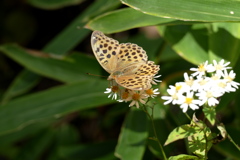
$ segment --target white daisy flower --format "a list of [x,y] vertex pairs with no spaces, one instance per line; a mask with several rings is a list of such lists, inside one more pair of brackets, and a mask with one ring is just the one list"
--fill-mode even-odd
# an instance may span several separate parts
[[228,83],[223,79],[221,79],[221,80],[217,82],[215,86],[213,86],[214,89],[218,91],[223,93],[227,92],[228,93],[237,91],[236,90],[236,89],[232,87],[230,83]]
[[194,73],[190,74],[194,77],[197,76],[201,76],[205,75],[206,72],[212,72],[214,69],[213,65],[211,64],[208,65],[208,61],[206,61],[206,62],[199,65],[198,68],[190,68],[191,71],[194,71]]
[[224,94],[225,90],[225,85],[223,84],[222,83],[221,75],[217,74],[213,74],[208,80],[209,80],[208,83],[209,88],[206,88],[206,90],[210,88],[210,87],[213,88],[219,92],[223,92]]
[[154,89],[154,91],[151,87],[151,89],[145,90],[145,92],[149,97],[154,98],[159,94],[161,93],[157,90],[159,89]]
[[209,77],[201,76],[197,76],[197,79],[195,81],[192,86],[192,90],[195,91],[199,91],[207,89],[211,86],[210,82],[210,78]]
[[192,87],[194,83],[194,78],[192,76],[188,76],[188,75],[185,71],[184,76],[184,80],[186,84],[190,87]]
[[195,100],[193,97],[194,92],[190,92],[190,91],[186,93],[186,96],[181,96],[178,102],[179,102],[180,106],[180,107],[183,111],[185,113],[188,109],[189,106],[192,110],[199,109],[200,100],[199,102],[199,100]]
[[120,102],[127,102],[132,100],[128,89],[123,89],[125,90],[121,91],[120,97],[122,98],[116,101]]
[[236,73],[234,73],[232,69],[229,74],[226,69],[225,71],[224,69],[223,78],[224,76],[224,80],[227,80],[225,81],[233,87],[237,89],[238,89],[238,87],[240,84],[240,83],[233,81],[235,79]]
[[118,86],[116,85],[112,86],[110,87],[112,88],[106,88],[106,90],[107,91],[103,92],[107,94],[110,93],[108,97],[108,98],[112,97],[112,99],[116,100],[118,95],[119,90],[120,90]]
[[191,88],[187,83],[183,82],[178,82],[176,83],[175,84],[175,88],[178,93],[183,93],[189,91]]
[[129,106],[130,107],[135,105],[138,109],[140,107],[139,104],[140,103],[145,104],[146,102],[147,97],[148,97],[144,92],[144,90],[140,91],[142,92],[134,91],[131,90],[130,93],[130,97],[129,97],[132,101]]
[[223,71],[223,70],[230,69],[231,69],[231,67],[227,67],[230,63],[231,62],[226,62],[224,65],[224,59],[222,59],[218,64],[215,59],[214,61],[213,59],[213,65],[215,70],[213,71],[216,71],[216,74],[220,74],[221,75]]
[[201,101],[200,104],[200,106],[207,102],[209,106],[214,106],[220,102],[216,99],[219,97],[223,95],[223,93],[221,92],[217,92],[219,91],[208,89],[210,90],[202,90],[198,93],[195,95],[198,96]]
[[178,102],[179,98],[183,95],[180,93],[176,91],[178,90],[174,89],[176,88],[172,86],[169,90],[168,88],[167,91],[170,96],[162,96],[161,98],[164,100],[166,100],[166,102],[164,102],[164,105],[166,105],[172,102],[173,105],[178,104]]
[[[185,81],[176,83],[175,86],[169,86],[169,89],[167,89],[169,96],[162,96],[162,99],[165,100],[164,105],[171,103],[174,104],[179,104],[181,109],[185,112],[190,108],[193,110],[198,109],[202,105],[206,103],[209,106],[214,106],[219,104],[218,97],[221,97],[224,93],[229,92],[235,92],[238,87],[240,83],[233,81],[236,75],[233,71],[227,72],[227,69],[231,69],[227,66],[231,63],[230,62],[224,63],[224,59],[217,63],[214,59],[214,65],[208,64],[207,60],[204,64],[202,64],[197,68],[191,68],[192,71],[196,72],[189,76],[187,73],[184,73],[184,77]],[[194,99],[194,95],[198,97],[198,99]],[[211,77],[207,76],[210,75],[205,73],[210,73]]]

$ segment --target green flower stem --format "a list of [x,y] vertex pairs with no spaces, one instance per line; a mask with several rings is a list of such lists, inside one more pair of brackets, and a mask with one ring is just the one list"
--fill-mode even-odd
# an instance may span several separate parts
[[167,158],[162,145],[157,135],[156,128],[154,123],[153,116],[154,106],[149,108],[153,109],[152,110],[151,116],[150,114],[149,114],[146,108],[146,107],[145,105],[143,110],[148,116],[151,121],[154,133],[155,138],[150,138],[153,140],[157,141],[160,148],[160,152],[161,151],[164,158],[164,160],[167,160]]
[[238,144],[237,145],[228,133],[228,139],[229,139],[232,144],[233,142],[233,144],[240,152],[240,148]]
[[191,122],[192,120],[188,114],[186,113],[185,114],[186,116]]

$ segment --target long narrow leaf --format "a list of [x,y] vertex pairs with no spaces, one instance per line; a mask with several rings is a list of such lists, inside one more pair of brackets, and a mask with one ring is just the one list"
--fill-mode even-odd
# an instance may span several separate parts
[[58,80],[64,82],[71,83],[80,81],[85,80],[90,78],[91,77],[85,73],[89,72],[93,74],[100,74],[100,70],[99,65],[98,65],[96,60],[91,58],[84,55],[74,55],[67,57],[58,57],[60,58],[50,57],[52,56],[41,52],[26,50],[16,45],[9,44],[5,44],[7,45],[0,46],[0,50],[8,56],[30,70],[42,75]]
[[[82,13],[74,19],[72,23],[71,23],[59,34],[46,45],[43,49],[43,51],[51,53],[63,55],[66,54],[73,48],[83,40],[90,32],[89,30],[83,29],[79,30],[78,28],[82,28],[89,19],[97,15],[110,10],[116,8],[120,5],[120,1],[104,0],[97,0],[97,1],[93,3]],[[41,79],[42,78],[38,74],[28,71],[23,70],[16,78],[16,80],[12,83],[4,96],[4,100],[6,103],[8,99],[12,97],[20,95],[27,92],[29,90],[37,84],[35,83]],[[28,77],[32,77],[31,81]],[[27,82],[28,83],[23,83],[23,82]],[[25,81],[28,80],[30,81]]]
[[115,154],[118,158],[126,160],[137,160],[142,159],[145,150],[146,140],[148,135],[147,128],[147,119],[146,114],[142,111],[138,109],[134,108],[132,108],[132,109],[128,114],[126,118],[119,137],[118,143],[116,149]]
[[94,19],[91,21],[86,25],[89,29],[98,30],[99,30],[105,33],[111,33],[118,32],[134,28],[153,25],[162,24],[170,22],[175,21],[174,19],[170,19],[164,18],[148,15],[130,8],[125,8],[123,9],[115,10],[99,16]]
[[224,22],[235,21],[240,21],[240,12],[239,10],[240,4],[239,0],[190,0],[170,0],[172,1],[166,0],[146,0],[148,1],[142,0],[121,0],[123,4],[125,4],[135,9],[147,14],[161,17],[192,21],[216,22],[220,21]]
[[49,90],[26,96],[13,100],[5,105],[0,106],[0,135],[6,133],[19,129],[29,124],[48,118],[52,118],[61,116],[78,110],[82,110],[100,106],[101,105],[108,104],[112,102],[103,92],[107,85],[107,81],[103,81],[99,80],[95,81],[90,80],[86,80],[79,83],[57,87]]

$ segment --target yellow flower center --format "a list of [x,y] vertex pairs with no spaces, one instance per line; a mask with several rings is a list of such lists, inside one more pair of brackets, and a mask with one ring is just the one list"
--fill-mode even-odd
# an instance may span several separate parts
[[138,100],[139,100],[141,96],[139,95],[141,94],[136,93],[132,95],[132,99],[137,101]]
[[223,67],[221,65],[217,65],[215,66],[216,70],[222,70]]
[[177,85],[176,83],[175,87],[178,92],[182,87],[182,85]]
[[219,80],[219,76],[213,75],[211,78],[214,80]]
[[129,95],[129,93],[128,92],[124,92],[122,95],[122,99],[127,99]]
[[222,88],[225,88],[226,87],[226,83],[221,82],[217,84],[219,85],[218,86]]
[[185,81],[188,86],[192,86],[193,84],[193,79],[191,78],[187,81]]
[[209,92],[206,93],[206,97],[210,98],[213,97],[212,92],[207,91]]
[[117,93],[119,89],[119,87],[117,86],[112,86],[111,89],[113,93]]
[[199,71],[201,72],[205,72],[205,68],[203,64],[201,64],[198,68]]
[[202,80],[200,81],[199,82],[200,85],[204,85],[208,82],[206,80]]
[[227,76],[223,78],[229,81],[227,82],[230,82],[234,79],[229,76]]
[[188,98],[185,99],[185,103],[190,104],[191,104],[193,99],[191,98],[186,97]]
[[178,97],[176,93],[172,95],[172,98],[176,100],[178,99]]
[[153,95],[154,93],[152,89],[149,89],[144,92],[149,95]]

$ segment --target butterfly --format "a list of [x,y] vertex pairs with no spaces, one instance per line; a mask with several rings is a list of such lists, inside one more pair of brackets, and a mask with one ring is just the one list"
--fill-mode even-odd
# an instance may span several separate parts
[[151,84],[153,80],[153,76],[157,74],[160,69],[159,65],[155,65],[153,61],[148,61],[148,57],[145,51],[141,47],[136,44],[128,43],[121,43],[120,45],[118,41],[113,39],[106,36],[100,31],[93,31],[91,38],[91,44],[94,54],[96,58],[100,64],[110,75],[107,80],[114,80],[121,86],[131,90],[146,90],[151,88]]

